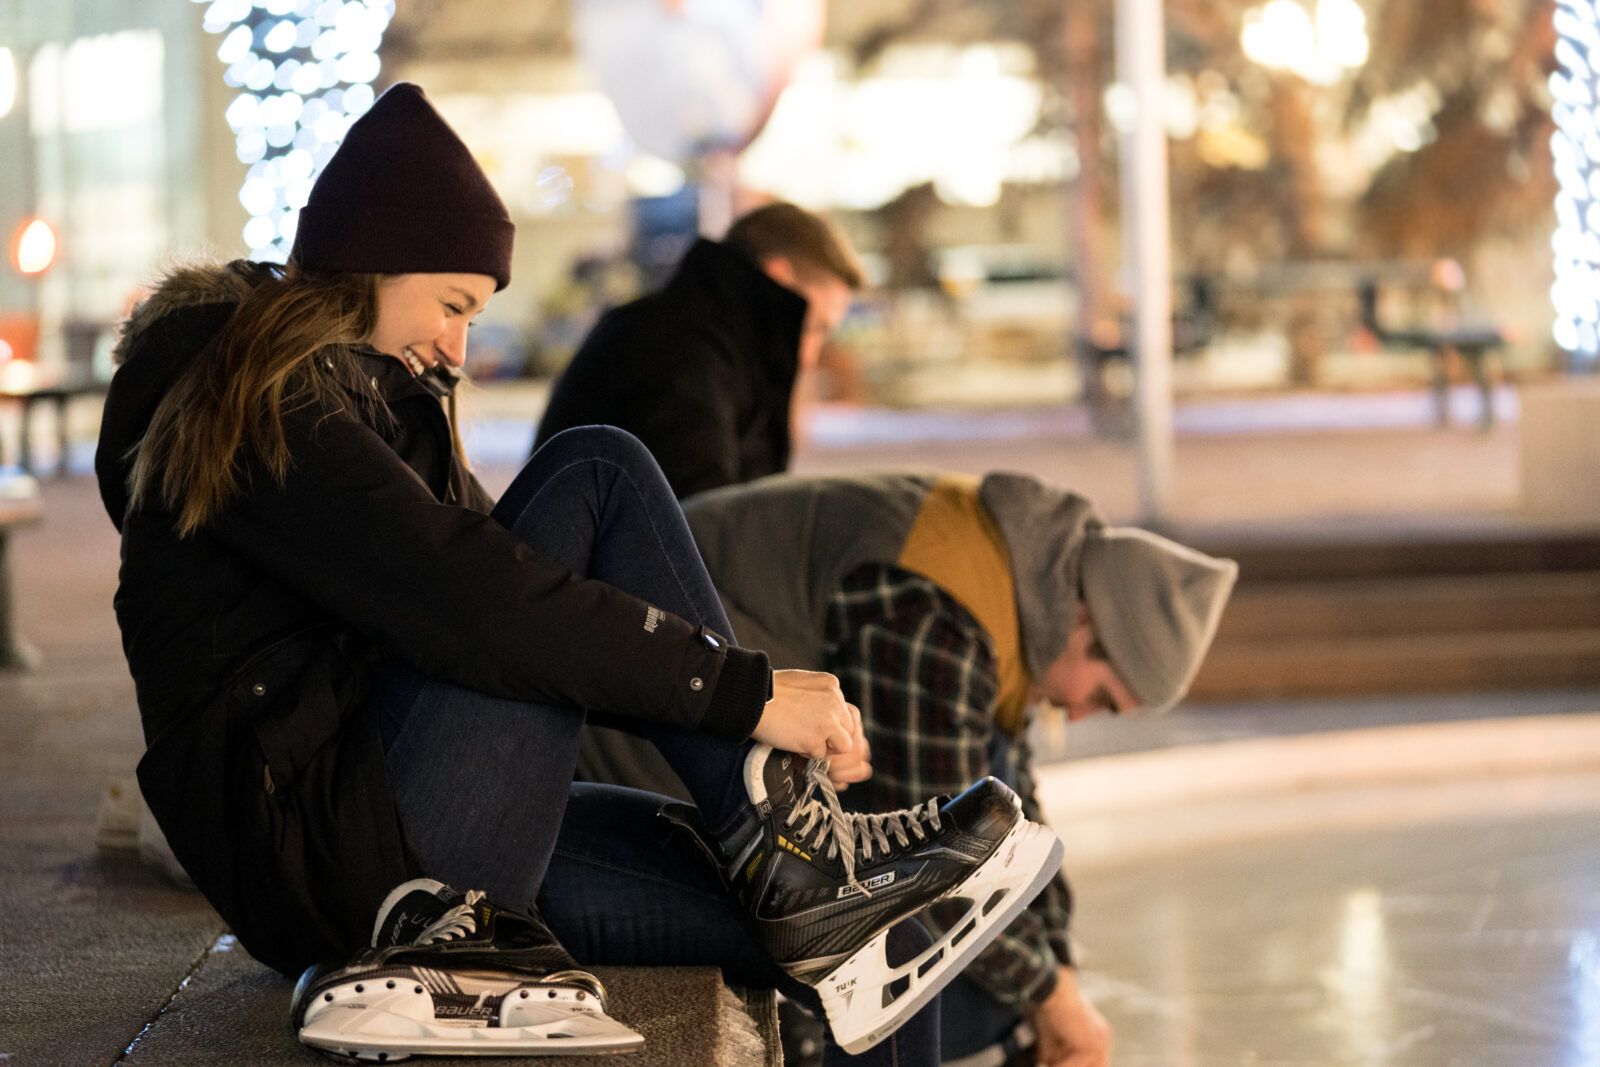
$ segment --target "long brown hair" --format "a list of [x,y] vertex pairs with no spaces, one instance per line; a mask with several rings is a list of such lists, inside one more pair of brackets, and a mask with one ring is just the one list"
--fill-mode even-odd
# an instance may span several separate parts
[[[179,376],[157,408],[137,451],[130,475],[131,509],[155,501],[177,514],[176,530],[187,537],[210,521],[239,490],[242,452],[258,461],[281,484],[292,462],[281,422],[285,413],[328,398],[349,362],[332,351],[357,345],[369,339],[377,318],[378,274],[307,272],[292,264],[286,267],[252,265],[258,279],[224,327]],[[311,358],[325,352],[330,359]]]

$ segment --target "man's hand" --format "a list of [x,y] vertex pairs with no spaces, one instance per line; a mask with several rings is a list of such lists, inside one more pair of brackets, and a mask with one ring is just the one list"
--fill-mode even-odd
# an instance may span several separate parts
[[1063,966],[1058,972],[1058,984],[1050,995],[1035,1009],[1030,1018],[1037,1035],[1037,1062],[1040,1067],[1109,1067],[1113,1037],[1111,1026],[1099,1011],[1079,991],[1075,969]]

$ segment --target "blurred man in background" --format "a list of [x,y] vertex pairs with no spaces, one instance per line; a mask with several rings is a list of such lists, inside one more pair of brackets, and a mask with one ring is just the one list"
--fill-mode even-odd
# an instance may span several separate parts
[[815,366],[825,340],[840,325],[863,278],[859,261],[847,238],[829,220],[781,201],[759,208],[736,220],[722,241],[697,240],[663,289],[610,311],[601,318],[556,383],[536,434],[535,448],[563,429],[586,424],[613,424],[638,436],[657,459],[678,497],[785,471],[790,457],[792,395],[799,370]]

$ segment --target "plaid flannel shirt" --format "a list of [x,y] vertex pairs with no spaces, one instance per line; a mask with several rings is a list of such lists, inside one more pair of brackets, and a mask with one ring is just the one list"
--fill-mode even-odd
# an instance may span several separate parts
[[[850,788],[843,798],[850,806],[872,811],[910,807],[938,794],[955,795],[1006,759],[1027,819],[1042,821],[1031,772],[1031,756],[1024,738],[1006,736],[993,723],[999,682],[993,640],[966,609],[938,585],[920,575],[891,565],[867,564],[849,573],[830,599],[825,630],[828,670],[839,676],[846,698],[860,708],[873,762],[873,777]],[[1045,889],[964,972],[1003,1005],[1021,1010],[1037,1004],[1054,988],[1058,966],[1072,964],[1067,933],[1073,899],[1065,880],[1058,872]]]

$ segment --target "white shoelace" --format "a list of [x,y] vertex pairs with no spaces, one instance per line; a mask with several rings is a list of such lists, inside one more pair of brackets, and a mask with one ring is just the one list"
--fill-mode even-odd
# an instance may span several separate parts
[[462,939],[476,932],[475,905],[485,897],[483,891],[471,890],[464,894],[464,903],[453,908],[417,935],[412,944],[421,946],[443,941]]
[[925,822],[936,831],[941,828],[938,798],[933,798],[923,804],[898,811],[878,814],[845,813],[828,776],[829,759],[810,760],[805,772],[807,783],[799,801],[785,822],[790,827],[803,820],[796,837],[818,849],[826,842],[829,857],[841,856],[848,883],[866,895],[871,894],[855,877],[857,852],[865,862],[872,862],[875,847],[886,855],[891,849],[890,834],[902,848],[910,845],[912,836],[920,841],[926,839]]

